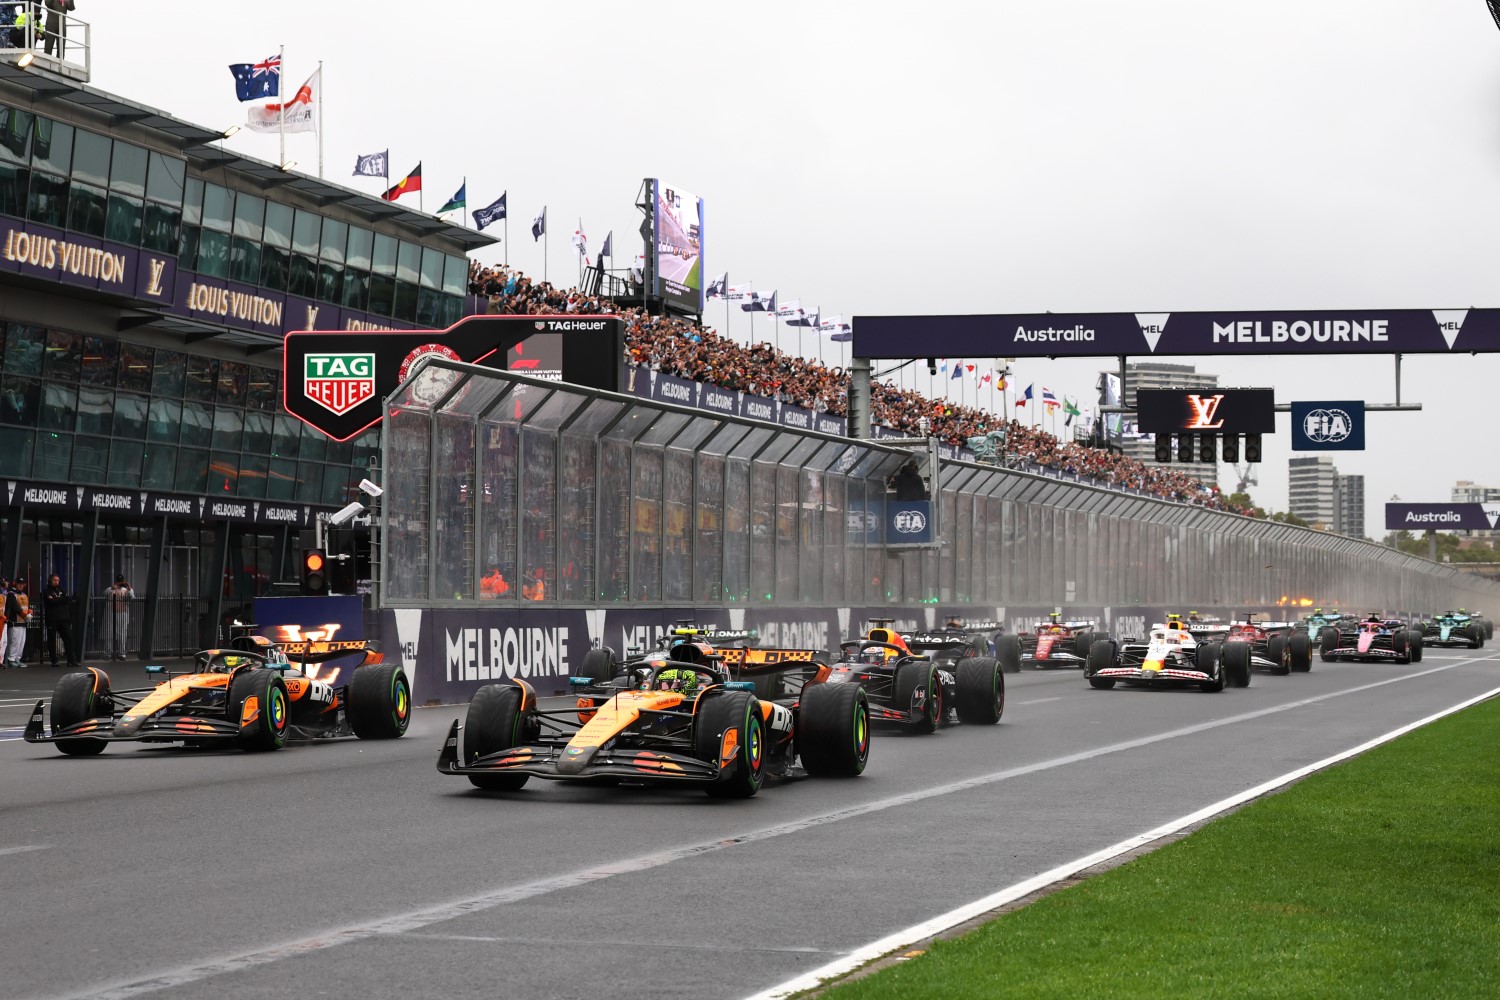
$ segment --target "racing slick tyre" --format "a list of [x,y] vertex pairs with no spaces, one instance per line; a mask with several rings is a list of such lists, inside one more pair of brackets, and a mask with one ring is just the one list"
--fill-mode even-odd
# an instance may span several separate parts
[[1335,660],[1334,652],[1338,648],[1339,636],[1338,631],[1330,627],[1325,627],[1320,631],[1319,642],[1320,659],[1327,663]]
[[1092,644],[1088,652],[1085,668],[1085,675],[1091,687],[1103,690],[1112,689],[1116,683],[1113,678],[1103,678],[1095,676],[1098,670],[1110,667],[1114,662],[1114,646],[1108,639],[1099,639]]
[[402,666],[397,663],[379,663],[357,666],[347,690],[346,717],[355,735],[362,739],[395,739],[405,734],[410,721],[412,704],[410,684]]
[[590,649],[585,655],[574,676],[587,677],[593,685],[602,685],[613,679],[616,673],[617,665],[614,650],[606,645],[598,648]]
[[[1289,635],[1278,634],[1268,637],[1266,654],[1268,659],[1277,662],[1283,661],[1284,653],[1289,641]],[[1273,669],[1273,673],[1278,672]]]
[[1249,643],[1240,642],[1218,644],[1221,668],[1228,686],[1238,688],[1250,687],[1251,677],[1251,649]]
[[[1195,663],[1198,669],[1210,675],[1212,679],[1201,683],[1200,688],[1203,692],[1214,693],[1222,692],[1226,684],[1226,667],[1222,659],[1226,644],[1218,643],[1206,643],[1198,647]],[[1248,652],[1249,646],[1243,643],[1232,643],[1226,645],[1242,647]],[[1248,664],[1246,670],[1248,674]]]
[[811,775],[831,777],[855,777],[862,773],[868,761],[871,734],[868,701],[864,689],[854,684],[819,684],[806,686],[799,705],[796,727],[796,749],[804,769]]
[[[93,718],[112,715],[113,706],[108,677],[103,671],[87,670],[63,675],[55,686],[51,702],[51,724],[54,732]],[[81,756],[99,754],[106,748],[106,741],[100,739],[78,738],[57,741],[56,746],[63,754]]]
[[732,759],[714,782],[705,788],[708,795],[717,798],[748,798],[754,796],[763,785],[765,742],[764,723],[759,702],[750,692],[717,688],[703,694],[695,710],[693,744],[693,755],[705,761],[720,763],[725,737],[732,731],[736,733]]
[[922,702],[922,714],[915,720],[906,724],[909,731],[919,734],[928,734],[934,732],[943,719],[944,712],[942,683],[935,665],[929,662],[909,662],[897,667],[893,688],[893,707],[903,710],[909,710],[918,691],[926,690]]
[[[286,744],[289,716],[289,700],[285,682],[277,671],[265,668],[256,668],[242,671],[233,677],[229,690],[228,703],[229,721],[242,724],[238,744],[241,749],[252,752],[278,750]],[[245,703],[252,698],[256,699],[256,715],[248,724],[243,723]]]
[[993,725],[999,722],[1003,713],[1005,698],[1005,683],[998,661],[989,657],[973,657],[959,661],[957,666],[956,693],[955,701],[959,720],[968,725]]
[[[461,751],[466,765],[480,757],[513,747],[521,742],[525,719],[521,709],[523,691],[519,685],[502,683],[481,686],[475,693],[469,704],[463,729]],[[523,774],[468,774],[469,781],[476,787],[490,791],[515,791],[524,786],[530,776]]]
[[1424,636],[1421,630],[1414,629],[1407,632],[1409,637],[1408,644],[1412,662],[1421,662],[1424,654]]
[[1395,660],[1396,664],[1407,664],[1411,662],[1410,637],[1409,632],[1405,630],[1394,630],[1392,634],[1392,647],[1396,655]]
[[1001,665],[1003,671],[1009,673],[1019,673],[1021,669],[1021,649],[1019,637],[1012,635],[1001,635],[996,640],[996,658]]
[[1296,632],[1286,638],[1285,653],[1287,664],[1292,672],[1307,672],[1311,670],[1312,662],[1312,644],[1311,637],[1305,632]]

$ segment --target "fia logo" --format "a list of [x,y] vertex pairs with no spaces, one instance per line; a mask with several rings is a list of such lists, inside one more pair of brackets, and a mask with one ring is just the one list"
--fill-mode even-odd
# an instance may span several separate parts
[[1214,421],[1214,417],[1224,397],[1222,393],[1209,397],[1194,394],[1187,394],[1187,399],[1192,412],[1185,429],[1190,430],[1209,430],[1223,428],[1224,420]]
[[913,534],[920,533],[927,528],[927,517],[919,510],[902,510],[895,514],[893,520],[893,527],[900,534]]
[[1321,408],[1310,411],[1304,419],[1303,432],[1309,440],[1319,443],[1338,443],[1348,440],[1353,432],[1353,422],[1349,412],[1340,408]]

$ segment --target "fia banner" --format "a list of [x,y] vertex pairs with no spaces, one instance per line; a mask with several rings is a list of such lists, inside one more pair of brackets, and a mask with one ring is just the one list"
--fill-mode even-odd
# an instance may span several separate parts
[[1365,450],[1365,403],[1361,400],[1347,401],[1293,401],[1291,405],[1293,451]]

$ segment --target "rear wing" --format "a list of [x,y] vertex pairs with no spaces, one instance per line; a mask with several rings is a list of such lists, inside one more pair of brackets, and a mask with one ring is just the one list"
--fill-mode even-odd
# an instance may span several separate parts
[[669,636],[675,638],[698,638],[713,644],[751,641],[758,638],[758,632],[753,629],[722,629],[714,627],[680,626],[670,629]]
[[825,662],[826,655],[822,650],[804,649],[727,648],[718,651],[725,666],[734,675],[761,676],[781,673]]
[[970,641],[971,630],[966,629],[962,631],[944,632],[926,632],[906,633],[902,635],[902,639],[910,649],[944,648],[965,645]]

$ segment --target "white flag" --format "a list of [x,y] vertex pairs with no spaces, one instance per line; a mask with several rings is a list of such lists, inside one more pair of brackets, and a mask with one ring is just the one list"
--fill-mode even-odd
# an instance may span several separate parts
[[283,104],[275,103],[249,107],[247,127],[254,131],[263,133],[315,131],[317,126],[315,117],[316,107],[316,88],[320,86],[320,70],[313,73],[290,100],[285,103],[284,125],[282,121]]

